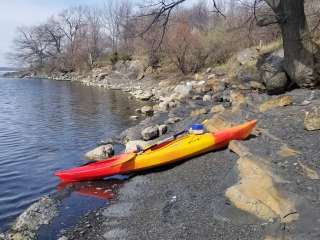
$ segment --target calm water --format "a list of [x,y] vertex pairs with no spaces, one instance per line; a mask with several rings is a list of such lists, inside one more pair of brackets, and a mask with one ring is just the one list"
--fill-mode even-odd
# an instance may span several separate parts
[[[118,134],[123,130],[134,123],[128,117],[134,114],[135,104],[128,100],[127,95],[117,91],[107,91],[103,89],[86,87],[74,83],[43,80],[0,79],[0,231],[6,230],[16,216],[42,195],[56,191],[58,180],[52,175],[56,170],[70,167],[84,163],[83,154],[95,146],[98,141]],[[77,192],[84,192],[86,196],[82,201],[76,201],[80,205],[83,201],[86,206],[90,200],[90,194],[85,192],[89,190],[84,189]]]

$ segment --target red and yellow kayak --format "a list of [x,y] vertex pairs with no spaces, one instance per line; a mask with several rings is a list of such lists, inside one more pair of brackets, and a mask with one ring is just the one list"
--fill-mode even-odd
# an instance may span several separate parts
[[231,140],[242,140],[248,137],[256,124],[256,119],[243,124],[223,130],[212,133],[196,134],[187,134],[168,142],[149,148],[141,153],[124,153],[105,160],[93,163],[87,165],[66,170],[59,171],[54,174],[62,180],[66,182],[79,181],[83,181],[101,179],[108,176],[119,174],[125,174],[139,171],[166,165],[198,155],[227,146]]

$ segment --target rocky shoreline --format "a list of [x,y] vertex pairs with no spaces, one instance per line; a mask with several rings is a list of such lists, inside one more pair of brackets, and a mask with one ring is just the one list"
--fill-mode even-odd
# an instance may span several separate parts
[[[241,60],[240,68],[241,76],[247,76],[237,81],[230,79],[227,72],[209,68],[201,73],[180,80],[171,75],[154,74],[137,61],[119,63],[113,68],[108,67],[96,69],[89,74],[73,76],[70,80],[89,86],[122,90],[147,103],[142,109],[137,109],[137,119],[142,114],[147,117],[135,126],[123,132],[116,140],[120,141],[132,150],[137,144],[143,146],[167,137],[184,129],[192,123],[207,121],[206,126],[209,132],[252,119],[258,119],[258,126],[252,137],[245,141],[231,143],[227,149],[206,154],[176,165],[130,177],[119,191],[116,201],[81,218],[76,226],[61,233],[60,240],[73,239],[262,239],[266,240],[287,239],[318,239],[320,234],[319,224],[320,220],[319,169],[318,147],[320,123],[320,90],[297,89],[275,96],[266,95],[265,91],[270,92],[270,86],[256,80],[257,72],[249,74],[243,71],[246,61],[253,62],[252,55],[247,53]],[[34,239],[40,225],[48,223],[54,216],[54,212],[39,210],[39,204],[48,200],[40,200],[19,217],[12,229],[0,237],[4,239]],[[33,222],[26,215],[35,218],[48,220]],[[278,93],[284,90],[273,82]],[[45,215],[39,218],[39,212]],[[57,198],[52,196],[47,199]]]

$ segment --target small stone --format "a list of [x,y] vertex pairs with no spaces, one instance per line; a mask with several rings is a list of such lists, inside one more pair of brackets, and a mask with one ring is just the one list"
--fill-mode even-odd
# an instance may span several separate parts
[[318,108],[316,108],[309,112],[306,112],[304,120],[304,126],[306,130],[311,131],[320,130],[320,112]]
[[159,130],[157,126],[150,126],[152,127],[148,127],[144,129],[141,133],[143,139],[147,141],[147,140],[151,140],[156,138],[159,137]]
[[204,103],[205,102],[213,100],[211,99],[213,98],[209,95],[204,95],[203,98]]
[[134,115],[129,117],[131,118],[129,119],[136,120],[138,119],[138,116]]
[[160,135],[164,135],[167,131],[168,129],[167,125],[163,124],[158,126],[159,132]]
[[148,116],[152,116],[153,114],[153,107],[149,106],[145,106],[141,108],[141,112],[144,114]]
[[65,236],[62,236],[57,239],[59,240],[67,240],[69,239]]
[[177,122],[181,121],[181,118],[177,117],[173,117],[169,118],[166,122],[168,124],[173,124]]

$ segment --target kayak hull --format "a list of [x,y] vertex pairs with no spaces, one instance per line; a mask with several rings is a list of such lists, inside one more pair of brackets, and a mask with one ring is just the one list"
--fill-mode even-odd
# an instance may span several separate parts
[[61,180],[66,182],[94,180],[118,174],[125,174],[144,170],[170,164],[208,152],[227,146],[231,140],[241,140],[247,138],[256,124],[255,120],[230,128],[213,133],[207,133],[198,135],[194,134],[188,134],[170,142],[164,146],[151,148],[140,154],[130,153],[118,155],[108,159],[83,166],[61,171],[55,173]]

